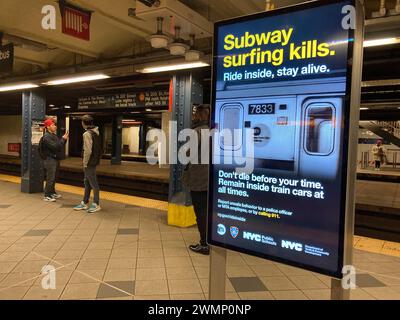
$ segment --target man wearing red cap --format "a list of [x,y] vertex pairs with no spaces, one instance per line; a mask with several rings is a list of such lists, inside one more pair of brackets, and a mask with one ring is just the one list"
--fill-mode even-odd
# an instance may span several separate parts
[[43,158],[43,162],[46,173],[46,183],[45,188],[44,201],[53,202],[62,196],[56,193],[55,188],[56,173],[59,166],[59,162],[63,156],[63,152],[65,144],[69,137],[68,131],[60,140],[56,135],[57,129],[56,124],[53,119],[49,118],[44,123],[45,129],[45,133],[40,147],[41,149],[41,154]]

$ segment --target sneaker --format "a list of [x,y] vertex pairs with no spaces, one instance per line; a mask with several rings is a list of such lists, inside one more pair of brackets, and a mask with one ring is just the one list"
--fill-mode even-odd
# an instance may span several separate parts
[[88,206],[82,201],[79,205],[75,206],[73,209],[76,211],[88,210]]
[[57,200],[52,197],[48,196],[47,196],[42,199],[46,202],[54,202]]
[[91,213],[89,214],[97,212],[101,210],[101,207],[98,205],[94,203],[92,203],[90,207],[87,209],[87,213]]
[[192,251],[201,254],[205,255],[209,255],[210,251],[210,249],[208,245],[202,246],[204,245],[198,244],[196,245],[190,245],[189,248]]
[[53,195],[52,193],[52,198],[57,199],[59,199],[63,197],[59,194],[55,193]]

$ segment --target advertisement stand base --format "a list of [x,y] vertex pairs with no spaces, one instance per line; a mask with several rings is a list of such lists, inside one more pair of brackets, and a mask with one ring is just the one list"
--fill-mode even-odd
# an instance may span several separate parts
[[346,289],[345,290],[342,286],[342,281],[334,278],[332,278],[331,281],[331,300],[350,300],[350,290]]
[[226,256],[227,254],[226,249],[213,246],[211,246],[210,255],[210,260],[209,293],[209,300],[225,300],[226,271]]

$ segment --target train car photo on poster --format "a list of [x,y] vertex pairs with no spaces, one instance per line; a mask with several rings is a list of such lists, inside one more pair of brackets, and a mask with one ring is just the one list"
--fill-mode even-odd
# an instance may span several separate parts
[[215,34],[213,78],[213,104],[212,126],[217,132],[212,148],[210,178],[208,240],[212,244],[278,261],[340,278],[343,265],[343,242],[348,140],[350,105],[351,69],[350,59],[353,53],[354,30],[346,25],[347,8],[356,6],[353,1],[320,1],[216,23]]

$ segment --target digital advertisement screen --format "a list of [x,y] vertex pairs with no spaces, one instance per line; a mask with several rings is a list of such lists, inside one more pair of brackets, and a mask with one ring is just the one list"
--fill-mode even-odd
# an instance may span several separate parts
[[351,63],[354,41],[354,31],[347,24],[349,17],[348,7],[356,5],[351,1],[318,1],[306,4],[220,22],[215,25],[213,80],[213,104],[212,126],[216,131],[211,157],[209,199],[208,240],[210,244],[288,264],[339,278],[343,267],[348,138],[350,106]]

